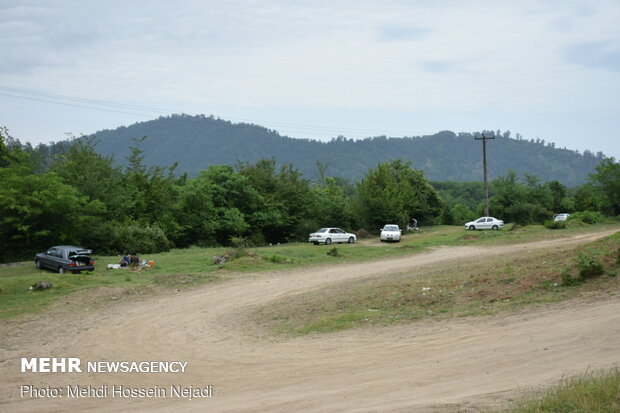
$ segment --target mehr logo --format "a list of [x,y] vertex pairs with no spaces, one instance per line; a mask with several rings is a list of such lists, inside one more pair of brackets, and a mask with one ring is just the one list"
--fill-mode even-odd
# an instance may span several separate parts
[[80,364],[81,363],[80,359],[71,357],[67,358],[58,358],[42,357],[38,358],[21,358],[21,372],[23,373],[27,372],[40,373],[55,373],[59,372],[64,373],[71,373],[76,372],[81,373]]

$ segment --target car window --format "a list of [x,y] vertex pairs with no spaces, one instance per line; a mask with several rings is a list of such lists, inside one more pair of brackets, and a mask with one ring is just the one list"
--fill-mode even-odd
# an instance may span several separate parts
[[490,222],[494,221],[493,220],[493,218],[489,218],[485,221]]
[[344,234],[345,232],[345,231],[341,229],[339,229],[335,230],[339,233]]
[[480,219],[476,222],[481,223],[485,222],[485,220],[483,217],[482,219]]
[[398,226],[392,225],[386,225],[384,228],[385,231],[398,231]]
[[315,232],[319,233],[323,233],[327,231],[327,228],[322,228],[317,231]]
[[334,229],[332,229],[328,232],[331,233],[335,233],[338,232]]

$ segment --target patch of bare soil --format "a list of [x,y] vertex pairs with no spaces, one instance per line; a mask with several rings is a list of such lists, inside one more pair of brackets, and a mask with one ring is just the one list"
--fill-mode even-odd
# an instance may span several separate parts
[[[252,275],[183,292],[157,295],[141,300],[113,300],[82,316],[55,309],[20,324],[20,320],[0,323],[0,369],[3,379],[0,385],[0,410],[14,412],[51,411],[104,411],[319,412],[479,411],[483,408],[501,406],[519,389],[548,384],[568,375],[620,363],[620,301],[613,297],[588,296],[542,308],[497,316],[351,330],[335,334],[307,336],[288,340],[274,338],[248,324],[245,315],[259,305],[345,280],[391,274],[426,265],[435,266],[494,255],[522,253],[548,248],[571,248],[609,234],[598,234],[512,246],[439,248],[429,252],[389,260]],[[42,374],[20,373],[20,357],[79,357],[84,364],[88,361],[188,361],[186,372],[177,374],[121,373]],[[114,386],[169,389],[167,397],[20,398],[19,385],[63,387],[69,385]],[[171,396],[169,386],[213,386],[213,397],[191,399]]]

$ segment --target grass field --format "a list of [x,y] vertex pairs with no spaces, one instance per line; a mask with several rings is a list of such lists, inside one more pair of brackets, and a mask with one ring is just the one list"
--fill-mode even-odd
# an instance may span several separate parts
[[[182,289],[209,282],[221,282],[231,277],[241,277],[248,273],[283,270],[303,266],[328,265],[386,258],[418,252],[429,248],[443,245],[508,244],[558,237],[597,230],[620,228],[616,220],[608,223],[594,226],[577,226],[561,230],[549,230],[541,226],[530,226],[513,230],[469,232],[458,226],[442,226],[423,228],[419,231],[405,235],[401,243],[387,244],[380,243],[377,238],[362,240],[353,245],[316,246],[306,243],[295,243],[233,251],[228,248],[198,248],[178,249],[163,253],[143,255],[142,259],[153,260],[156,266],[139,271],[125,270],[106,270],[107,264],[117,263],[121,257],[111,256],[95,256],[96,270],[91,273],[60,275],[49,271],[36,269],[33,262],[25,262],[0,265],[0,318],[11,318],[21,314],[38,312],[61,297],[76,291],[98,287],[111,287],[125,290],[138,289],[144,291],[166,288]],[[32,291],[28,288],[40,280],[54,283],[54,288],[44,291]],[[213,256],[224,254],[237,255],[236,259],[220,265],[212,264]]]
[[[525,257],[516,253],[510,256],[489,257],[479,261],[472,260],[438,267],[423,267],[410,272],[350,281],[273,302],[255,312],[252,319],[275,333],[295,335],[330,332],[368,325],[385,325],[416,320],[424,318],[441,319],[453,317],[488,315],[507,310],[514,310],[530,305],[561,301],[587,291],[606,291],[613,293],[620,291],[619,262],[620,232],[577,249],[533,251]],[[604,269],[602,275],[581,280],[579,274],[582,262],[599,265]]]

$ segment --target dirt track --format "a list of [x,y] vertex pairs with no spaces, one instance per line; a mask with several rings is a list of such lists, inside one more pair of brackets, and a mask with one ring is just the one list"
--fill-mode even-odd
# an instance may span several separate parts
[[[498,316],[353,330],[335,334],[308,336],[289,340],[273,339],[243,319],[248,310],[271,300],[348,279],[405,271],[476,256],[523,253],[546,247],[570,248],[607,234],[605,233],[513,246],[442,248],[413,256],[376,262],[259,274],[186,292],[164,295],[132,302],[121,302],[90,315],[24,321],[23,330],[10,323],[2,324],[0,411],[119,411],[299,412],[473,411],[500,405],[514,395],[516,390],[550,383],[566,375],[620,364],[620,300],[607,298],[604,302],[583,298],[532,311]],[[177,360],[189,362],[185,374],[36,374],[19,372],[19,357],[80,357],[84,362],[102,360]],[[58,387],[72,385],[151,387],[175,385],[214,386],[213,398],[187,400],[182,398],[20,398],[18,389],[21,384]]]

